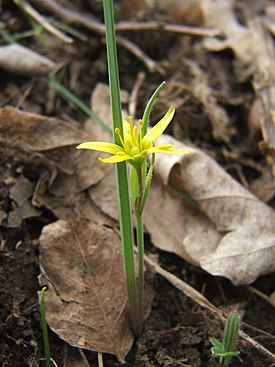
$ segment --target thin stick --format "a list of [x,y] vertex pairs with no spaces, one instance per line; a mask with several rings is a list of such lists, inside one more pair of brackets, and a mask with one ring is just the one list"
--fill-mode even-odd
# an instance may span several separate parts
[[78,348],[80,354],[82,358],[82,360],[84,364],[86,367],[90,367],[90,365],[85,355],[83,350],[80,348]]
[[103,358],[102,353],[98,352],[98,367],[104,367],[103,362]]
[[[145,254],[144,258],[145,262],[154,269],[157,273],[161,275],[179,290],[198,304],[202,307],[206,309],[221,320],[224,324],[226,322],[226,318],[221,310],[215,306],[210,302],[200,293],[188,284],[172,274],[162,268],[157,264],[150,259]],[[258,350],[273,361],[275,361],[275,355],[268,350],[245,333],[242,331],[240,331],[239,334],[245,341],[251,344]]]
[[272,306],[275,307],[275,303],[272,299],[262,292],[255,288],[251,286],[247,286],[248,290],[264,300]]
[[145,22],[138,22],[122,21],[117,23],[116,24],[116,29],[118,32],[129,31],[153,30],[156,30],[174,33],[185,34],[197,36],[204,36],[211,37],[218,36],[222,33],[217,29],[210,29],[198,27],[194,27],[182,25],[167,23],[155,21]]
[[154,72],[158,71],[160,74],[164,74],[164,69],[160,67],[157,63],[141,50],[137,45],[125,38],[121,36],[117,36],[117,43],[122,46],[129,51],[144,63],[150,72]]
[[133,117],[135,117],[136,112],[136,108],[138,96],[138,93],[141,87],[141,86],[145,79],[145,73],[143,72],[139,72],[137,78],[137,79],[132,89],[129,99],[129,115]]
[[[66,8],[62,6],[55,1],[49,0],[41,2],[41,1],[34,0],[34,2],[46,9],[63,18],[70,22],[78,24],[84,26],[88,29],[92,30],[97,33],[103,35],[105,34],[105,28],[102,23],[97,21],[95,17],[77,12]],[[161,71],[161,70],[157,68],[155,61],[153,60],[140,49],[137,45],[121,36],[117,38],[117,43],[125,48],[143,62],[146,66],[150,72]]]
[[56,36],[58,38],[67,43],[72,43],[73,39],[72,38],[67,36],[62,32],[54,27],[30,5],[27,1],[23,0],[13,0],[18,6],[23,8],[26,12],[28,14],[34,19],[44,28],[49,32]]

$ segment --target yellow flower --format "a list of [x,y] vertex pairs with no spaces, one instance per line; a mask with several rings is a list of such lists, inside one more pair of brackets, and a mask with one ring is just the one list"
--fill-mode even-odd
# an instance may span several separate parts
[[[89,149],[112,154],[112,156],[108,158],[99,158],[100,161],[107,163],[117,163],[127,161],[135,167],[141,167],[144,161],[148,155],[155,153],[186,154],[192,151],[187,149],[181,150],[173,149],[172,144],[161,145],[155,146],[155,143],[164,131],[171,121],[175,112],[175,107],[171,106],[165,115],[153,128],[149,130],[145,136],[142,136],[141,128],[139,133],[138,131],[138,127],[133,125],[132,117],[129,118],[129,122],[123,119],[123,139],[119,129],[115,128],[115,132],[119,137],[121,145],[107,142],[96,142],[98,141],[82,143],[75,148],[80,149]],[[138,120],[141,126],[143,124],[142,120]]]

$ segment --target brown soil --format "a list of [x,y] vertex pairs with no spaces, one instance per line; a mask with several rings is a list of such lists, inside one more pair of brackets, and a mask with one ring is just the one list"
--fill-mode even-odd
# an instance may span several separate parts
[[[187,85],[192,77],[188,65],[183,62],[185,58],[196,60],[207,74],[212,88],[216,89],[217,102],[226,109],[231,118],[232,133],[229,138],[229,144],[212,136],[209,120],[200,102],[191,94],[177,111],[178,121],[182,121],[182,125],[169,132],[181,140],[187,138],[207,151],[237,179],[241,180],[235,167],[238,162],[232,156],[223,154],[226,149],[232,150],[236,148],[237,156],[265,165],[264,159],[257,148],[259,131],[251,133],[245,119],[255,95],[249,82],[239,82],[234,78],[233,55],[227,51],[216,54],[207,53],[198,47],[198,39],[188,39],[183,46],[182,37],[163,34],[162,38],[156,33],[144,32],[142,36],[129,34],[130,39],[140,45],[145,52],[165,68],[165,80],[179,86]],[[38,280],[39,272],[39,236],[44,225],[57,219],[45,208],[38,218],[24,220],[19,228],[9,228],[4,219],[1,226],[0,281],[0,365],[4,367],[31,367],[44,366],[41,328],[37,292],[40,288]],[[127,357],[125,367],[142,367],[219,366],[218,361],[211,356],[210,337],[222,338],[223,327],[206,311],[200,308],[158,275],[153,279],[155,295],[151,313],[146,323],[143,335],[135,344]],[[242,329],[275,354],[275,310],[267,302],[251,293],[246,286],[236,287],[225,279],[214,277],[186,263],[174,255],[162,252],[153,248],[147,238],[147,251],[158,255],[162,266],[187,282],[202,293],[215,305],[226,310],[237,308],[242,316]],[[104,43],[99,35],[80,29],[89,37],[87,42],[77,41],[71,46],[65,46],[47,34],[21,41],[27,46],[42,52],[54,60],[64,59],[68,63],[58,75],[59,80],[70,89],[83,101],[89,105],[90,94],[98,81],[107,81]],[[52,105],[46,77],[29,78],[19,77],[0,71],[1,84],[0,91],[2,105],[18,106],[23,110],[84,122],[86,117],[71,104],[58,97]],[[163,78],[159,73],[149,73],[143,63],[123,48],[119,48],[121,82],[122,88],[130,92],[140,71],[146,71],[146,79],[140,88],[137,115],[141,114],[148,98]],[[29,168],[22,165],[19,157],[6,157],[1,148],[0,196],[1,214],[10,212],[14,204],[9,195],[10,179],[17,176],[22,172],[31,179]],[[240,358],[234,358],[231,366],[271,367],[272,361],[242,340],[239,341]],[[4,2],[2,18],[11,33],[20,32],[29,28],[29,23],[15,6],[8,2]],[[59,367],[63,366],[65,343],[50,331],[51,354]],[[269,296],[274,290],[275,274],[270,274],[257,280],[253,286]],[[155,117],[162,113],[164,104],[170,103],[169,99],[177,87],[167,91],[159,100],[154,110]],[[260,175],[255,168],[239,165],[249,184]],[[104,355],[104,367],[121,366],[115,357]],[[97,356],[95,352],[84,351],[91,366],[97,365]],[[98,11],[98,4],[90,0],[88,10]],[[274,207],[274,200],[268,203]]]

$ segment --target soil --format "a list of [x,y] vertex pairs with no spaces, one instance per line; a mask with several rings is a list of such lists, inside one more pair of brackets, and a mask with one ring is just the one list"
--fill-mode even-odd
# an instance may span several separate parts
[[[162,37],[155,32],[146,31],[142,34],[129,33],[127,37],[137,44],[165,70],[165,75],[150,73],[142,62],[123,48],[119,47],[121,87],[131,93],[139,72],[146,72],[146,78],[140,89],[136,115],[141,115],[148,98],[163,78],[172,85],[156,103],[152,120],[161,114],[171,98],[178,99],[177,119],[183,123],[168,131],[180,140],[188,139],[212,155],[233,177],[242,182],[244,176],[248,185],[261,175],[252,165],[245,165],[239,162],[245,159],[262,166],[266,165],[264,158],[257,148],[260,133],[257,128],[251,131],[246,118],[255,96],[249,80],[239,82],[234,70],[234,58],[231,52],[209,53],[199,47],[200,39],[189,37],[183,41],[181,36],[162,33]],[[1,148],[0,200],[2,221],[1,230],[0,273],[0,365],[4,367],[32,367],[45,366],[37,291],[41,289],[38,281],[39,271],[39,237],[44,226],[56,220],[56,216],[44,207],[38,217],[26,219],[17,227],[9,227],[4,216],[15,207],[9,191],[11,181],[22,173],[31,179],[28,167],[17,157],[7,157]],[[223,326],[207,311],[199,307],[160,276],[156,275],[153,281],[155,294],[151,314],[146,322],[143,334],[135,343],[126,359],[126,367],[177,367],[184,366],[201,367],[219,366],[218,360],[211,355],[210,337],[222,339]],[[155,249],[147,238],[147,252],[158,256],[160,265],[188,283],[201,292],[216,306],[225,310],[238,309],[242,322],[242,329],[275,354],[275,309],[265,300],[252,293],[247,286],[234,287],[227,279],[214,277],[191,265],[174,255]],[[65,45],[45,32],[35,37],[23,39],[22,44],[46,55],[53,60],[64,60],[66,66],[57,74],[57,78],[89,106],[90,93],[98,82],[107,82],[107,70],[105,58],[105,46],[101,36],[79,26],[80,31],[88,37],[88,41],[76,40],[73,45]],[[0,95],[2,106],[9,105],[18,107],[22,110],[77,121],[82,125],[86,118],[74,105],[57,96],[52,102],[47,80],[43,77],[23,77],[0,71],[1,84]],[[225,108],[230,117],[230,127],[226,141],[213,137],[208,117],[201,102],[187,91],[183,101],[182,93],[177,92],[177,88],[186,88],[192,77],[190,70],[184,59],[195,60],[206,73],[212,88],[216,90],[217,103]],[[273,365],[271,360],[240,338],[237,347],[241,355],[233,359],[232,366],[267,367]],[[11,35],[31,28],[28,20],[15,5],[4,1],[2,19]],[[59,367],[64,365],[65,343],[50,331],[50,341],[52,357]],[[257,279],[253,286],[268,296],[274,291],[275,273]],[[81,2],[77,4],[84,10],[92,12],[101,20],[102,14],[97,1]],[[104,367],[122,366],[115,357],[104,355]],[[84,352],[91,366],[97,365],[97,353],[89,351]],[[274,208],[274,198],[267,203]],[[231,155],[224,152],[237,153]]]

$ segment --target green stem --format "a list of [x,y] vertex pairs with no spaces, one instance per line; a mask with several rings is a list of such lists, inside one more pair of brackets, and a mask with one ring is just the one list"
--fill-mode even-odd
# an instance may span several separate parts
[[137,216],[136,217],[136,236],[138,251],[138,294],[139,306],[140,314],[143,315],[144,301],[144,240],[143,223],[143,219],[142,214]]
[[41,289],[40,302],[39,300],[40,307],[41,323],[43,339],[44,346],[44,350],[46,363],[46,367],[51,367],[50,354],[50,350],[48,333],[48,329],[45,315],[45,311],[44,294],[47,288],[45,287],[43,287],[42,291]]
[[142,167],[140,168],[136,168],[136,170],[138,181],[138,201],[136,209],[135,207],[136,227],[136,241],[138,249],[138,297],[140,314],[143,315],[144,291],[144,237],[143,216],[142,211],[140,206],[144,195],[144,186],[143,171]]
[[[116,176],[118,192],[118,198],[120,218],[120,226],[121,238],[123,250],[125,275],[127,286],[130,314],[133,330],[136,336],[140,336],[142,325],[142,316],[139,311],[139,305],[135,272],[132,220],[130,205],[130,201],[126,162],[116,164]],[[120,129],[122,136],[123,134],[122,119],[120,95],[120,91],[118,67],[114,19],[113,0],[103,0],[104,10],[104,14],[106,29],[106,36],[107,54],[110,92],[110,96],[112,109],[113,127],[113,134],[116,128]],[[116,144],[121,145],[119,137],[114,133],[114,140]]]

